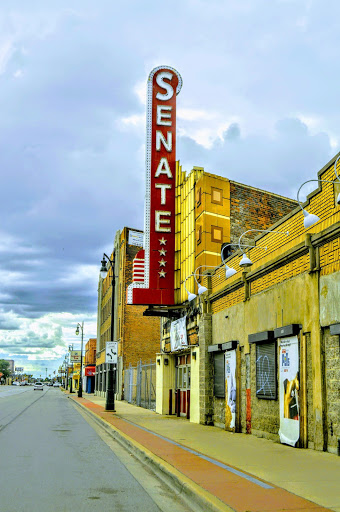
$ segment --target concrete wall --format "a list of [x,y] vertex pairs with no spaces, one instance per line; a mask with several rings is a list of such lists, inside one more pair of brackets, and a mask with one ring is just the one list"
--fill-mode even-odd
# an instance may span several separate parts
[[[327,327],[321,332],[319,309],[319,272],[305,272],[297,276],[275,285],[266,290],[252,296],[248,299],[213,315],[212,320],[212,336],[214,344],[235,340],[239,341],[241,348],[241,395],[239,407],[241,408],[241,428],[243,432],[251,430],[252,434],[278,441],[279,419],[279,400],[264,400],[256,397],[256,343],[249,345],[247,335],[265,331],[291,324],[301,324],[300,338],[300,362],[305,359],[306,369],[301,400],[306,400],[303,422],[305,433],[305,439],[300,439],[303,445],[320,450],[327,449],[335,453],[337,449],[337,440],[340,436],[340,400],[339,396],[340,382],[339,336],[331,336]],[[320,312],[322,306],[322,317],[324,322],[333,324],[339,309],[339,295],[337,295],[338,275],[333,275],[320,280]],[[212,399],[214,423],[218,426],[222,413],[222,406],[219,399]],[[247,388],[250,401],[250,419],[247,415]],[[325,300],[325,289],[326,285],[329,302]],[[279,354],[279,341],[277,341],[277,354]],[[277,369],[280,361],[277,356]],[[247,380],[251,381],[248,389]],[[301,351],[305,349],[306,357]],[[334,300],[338,307],[334,308]],[[249,360],[247,371],[247,356]],[[251,427],[247,429],[249,422]]]
[[326,426],[327,446],[329,452],[337,454],[338,450],[338,445],[340,442],[340,350],[339,335],[331,336],[329,328],[325,328],[324,330],[325,378],[324,385],[325,383],[326,403]]

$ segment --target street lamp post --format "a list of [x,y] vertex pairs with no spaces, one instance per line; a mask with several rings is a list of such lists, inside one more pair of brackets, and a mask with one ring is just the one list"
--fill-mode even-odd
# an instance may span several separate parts
[[[116,364],[112,364],[108,363],[107,382],[105,410],[110,411],[115,411],[115,399],[116,377]],[[114,341],[114,310],[115,288],[115,277],[114,260],[111,260],[104,252],[103,257],[101,263],[102,265],[100,270],[100,274],[103,280],[106,278],[108,271],[107,264],[106,260],[107,260],[112,270],[112,294],[111,321],[111,340]]]
[[[73,388],[72,390],[73,384],[72,382],[73,378],[73,362],[71,361],[71,357],[73,356],[70,356],[71,375],[70,386],[70,393],[73,393]],[[69,345],[69,353],[72,353],[73,349],[73,344],[71,345]]]
[[66,353],[64,360],[64,368],[65,372],[64,377],[64,387],[66,391],[68,388],[68,364],[67,355]]
[[82,397],[82,380],[83,360],[83,338],[84,320],[81,325],[79,322],[77,325],[76,331],[76,335],[79,335],[79,329],[81,329],[81,356],[80,369],[79,386],[78,393],[78,397]]

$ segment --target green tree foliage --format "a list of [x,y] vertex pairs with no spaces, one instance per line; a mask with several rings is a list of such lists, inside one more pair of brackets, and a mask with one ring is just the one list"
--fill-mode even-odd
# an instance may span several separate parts
[[3,373],[3,377],[5,378],[9,377],[10,373],[9,366],[10,366],[9,362],[6,361],[2,359],[0,359],[0,373]]

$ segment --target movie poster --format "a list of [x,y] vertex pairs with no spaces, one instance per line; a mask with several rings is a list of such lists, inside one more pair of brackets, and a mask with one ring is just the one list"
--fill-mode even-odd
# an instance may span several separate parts
[[299,396],[300,383],[299,370],[299,347],[298,338],[296,337],[282,338],[280,344],[280,351],[279,372],[280,370],[279,387],[280,415],[280,427],[279,434],[281,443],[295,446],[300,437],[300,419]]
[[180,350],[188,346],[187,340],[186,321],[186,316],[185,316],[175,321],[171,322],[170,333],[170,339],[171,351],[175,351]]
[[226,402],[225,425],[226,430],[235,430],[236,408],[236,350],[225,351],[225,380]]

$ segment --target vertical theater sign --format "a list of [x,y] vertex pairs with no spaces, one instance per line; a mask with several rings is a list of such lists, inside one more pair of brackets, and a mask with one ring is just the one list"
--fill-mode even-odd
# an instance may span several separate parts
[[176,168],[176,96],[181,91],[182,81],[180,74],[173,68],[161,66],[151,70],[148,80],[147,121],[146,167],[145,221],[144,238],[144,249],[137,254],[134,262],[133,283],[128,286],[127,293],[127,303],[137,305],[174,305],[174,270],[175,248],[175,190]]

